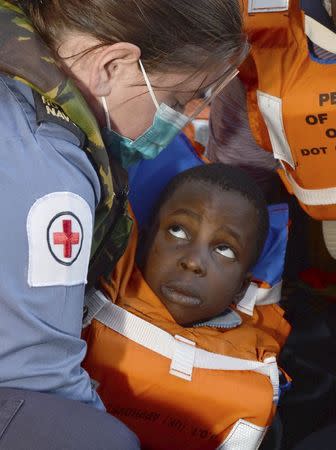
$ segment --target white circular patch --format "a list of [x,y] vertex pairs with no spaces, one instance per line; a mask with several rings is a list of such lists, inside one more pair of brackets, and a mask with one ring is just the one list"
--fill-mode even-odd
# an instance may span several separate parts
[[47,238],[49,250],[56,261],[61,264],[68,266],[72,265],[79,256],[82,248],[83,238],[83,228],[81,223],[77,216],[68,211],[55,215],[50,222],[47,229]]
[[72,286],[86,283],[91,249],[93,226],[93,215],[89,205],[85,199],[72,192],[53,192],[37,199],[30,209],[27,218],[27,232],[29,251],[29,257],[27,278],[28,286],[33,287],[60,286]]

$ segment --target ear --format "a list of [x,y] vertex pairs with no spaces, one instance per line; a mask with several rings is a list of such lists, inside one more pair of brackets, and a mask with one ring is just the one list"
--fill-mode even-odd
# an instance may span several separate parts
[[233,301],[234,304],[238,304],[243,298],[250,284],[252,277],[252,273],[250,272],[249,271],[246,275],[245,279],[243,281],[239,290],[236,294]]
[[92,94],[97,97],[106,96],[110,94],[113,85],[117,85],[118,81],[122,79],[127,81],[127,78],[134,78],[140,70],[138,63],[141,53],[139,47],[130,43],[121,42],[99,48],[94,55],[90,72],[89,84],[89,88]]

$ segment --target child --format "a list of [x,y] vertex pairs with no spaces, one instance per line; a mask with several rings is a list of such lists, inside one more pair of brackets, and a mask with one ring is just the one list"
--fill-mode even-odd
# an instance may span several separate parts
[[[194,367],[191,375],[185,367],[194,356],[193,348],[201,349],[201,355],[225,355],[236,361],[260,362],[278,353],[289,331],[288,325],[279,307],[271,306],[272,324],[263,312],[250,318],[230,307],[242,299],[250,281],[250,271],[260,255],[268,230],[268,214],[265,200],[254,182],[242,170],[221,164],[197,166],[176,176],[168,185],[161,196],[139,252],[140,271],[134,264],[136,241],[131,242],[129,249],[117,266],[110,283],[103,287],[113,302],[131,315],[120,316],[123,323],[113,331],[97,321],[93,322],[87,334],[88,350],[85,366],[99,385],[98,391],[110,412],[120,418],[138,434],[144,448],[153,450],[214,449],[228,439],[232,442],[240,436],[248,439],[250,446],[239,447],[247,450],[258,447],[275,411],[272,384],[267,376],[249,370],[241,371],[229,365],[229,370],[210,370]],[[148,333],[152,324],[167,332],[170,338],[175,337],[176,349],[171,362],[163,350],[160,356],[154,344],[145,349],[140,341],[128,336],[129,321],[135,316],[142,319],[135,327],[149,324],[144,333]]]
[[145,280],[150,287],[166,307],[177,323],[184,326],[191,325],[213,318],[224,312],[230,304],[237,303],[242,299],[249,284],[251,276],[250,270],[256,262],[261,252],[268,230],[268,213],[265,201],[261,194],[243,173],[232,167],[216,164],[197,167],[182,173],[173,180],[162,196],[149,232],[142,271]]

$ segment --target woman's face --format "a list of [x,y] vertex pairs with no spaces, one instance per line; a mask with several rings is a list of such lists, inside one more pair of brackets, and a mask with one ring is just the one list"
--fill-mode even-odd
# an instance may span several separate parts
[[[101,127],[106,127],[107,123],[101,99],[105,97],[109,113],[112,129],[122,135],[134,140],[145,132],[152,125],[156,108],[145,81],[144,75],[140,68],[141,50],[136,46],[129,43],[118,43],[108,46],[104,46],[93,51],[86,51],[98,44],[96,41],[84,36],[71,35],[59,48],[59,55],[63,61],[64,69],[74,80],[82,92],[96,117]],[[210,88],[214,88],[217,94],[223,83],[237,73],[234,67],[227,74],[227,67],[210,68],[202,71],[193,68],[182,70],[172,69],[164,73],[156,72],[147,73],[146,64],[144,67],[157,100],[158,104],[164,103],[183,113],[186,104],[192,99],[201,98]],[[77,55],[82,55],[78,59]]]
[[[118,133],[131,139],[135,139],[141,135],[147,128],[151,126],[156,111],[156,107],[146,85],[142,72],[139,70],[137,76],[132,79],[125,79],[120,82],[118,87],[112,90],[110,95],[106,98],[110,115],[111,123],[111,127]],[[185,73],[148,74],[148,77],[158,103],[159,104],[164,103],[176,110],[183,113],[187,103],[196,98],[202,98],[206,92],[215,82],[220,75],[217,73],[196,73],[191,72]]]

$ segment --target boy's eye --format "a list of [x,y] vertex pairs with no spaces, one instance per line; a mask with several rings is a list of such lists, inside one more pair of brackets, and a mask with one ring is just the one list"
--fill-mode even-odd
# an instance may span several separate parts
[[174,225],[174,226],[169,227],[168,232],[173,236],[179,239],[188,239],[186,232],[178,225]]
[[234,259],[236,258],[235,254],[229,247],[224,245],[221,245],[216,247],[215,251],[221,255],[227,257],[225,258]]

